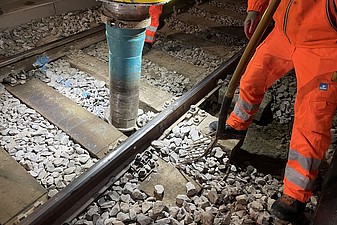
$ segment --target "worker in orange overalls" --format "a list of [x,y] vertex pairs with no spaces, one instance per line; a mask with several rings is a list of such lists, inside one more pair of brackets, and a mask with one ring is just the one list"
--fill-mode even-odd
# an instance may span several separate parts
[[[272,213],[281,219],[291,221],[304,211],[306,203],[312,195],[313,186],[318,173],[320,164],[330,144],[331,138],[330,130],[332,125],[332,121],[337,104],[337,0],[282,0],[273,18],[275,22],[275,27],[267,37],[257,48],[255,53],[247,67],[240,83],[240,95],[233,111],[227,119],[225,133],[222,135],[224,139],[233,137],[240,138],[244,137],[254,115],[257,111],[267,89],[277,80],[285,75],[291,69],[295,68],[297,80],[297,94],[295,104],[295,113],[287,165],[285,169],[283,194],[272,206]],[[246,36],[250,38],[255,29],[257,22],[268,5],[269,0],[248,0],[248,11],[244,26]],[[214,121],[210,125],[210,129],[216,130],[218,122]]]
[[152,46],[155,41],[155,35],[160,23],[159,20],[163,10],[163,6],[162,4],[160,5],[153,5],[149,7],[149,12],[151,19],[151,24],[146,29],[146,34],[143,52],[143,54],[147,53],[152,47]]

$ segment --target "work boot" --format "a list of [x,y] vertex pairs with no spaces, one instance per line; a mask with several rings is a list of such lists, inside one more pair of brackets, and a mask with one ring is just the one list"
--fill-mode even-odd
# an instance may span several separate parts
[[[225,127],[224,133],[219,136],[219,139],[225,140],[228,139],[243,139],[245,136],[247,132],[247,130],[236,130],[230,126],[226,124]],[[217,130],[218,126],[218,121],[214,121],[209,124],[209,128],[211,132],[215,132]]]
[[142,54],[143,55],[147,54],[151,49],[153,44],[148,42],[144,42],[144,44]]
[[283,194],[279,199],[274,202],[271,208],[271,213],[281,220],[289,221],[293,221],[295,219],[301,214],[304,212],[305,207],[306,203],[301,202],[287,195]]

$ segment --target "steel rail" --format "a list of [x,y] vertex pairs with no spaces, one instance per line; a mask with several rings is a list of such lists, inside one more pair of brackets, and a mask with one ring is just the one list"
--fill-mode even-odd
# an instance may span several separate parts
[[129,137],[126,141],[121,144],[113,151],[108,154],[94,165],[89,170],[78,177],[62,190],[37,209],[20,223],[23,225],[57,225],[64,224],[77,215],[96,198],[112,184],[120,172],[127,167],[137,154],[149,147],[152,141],[159,138],[163,133],[167,129],[185,113],[189,110],[190,106],[197,103],[214,88],[216,87],[219,79],[224,79],[228,74],[232,74],[243,52],[243,49],[226,62],[220,66],[212,73],[187,92],[174,103],[139,130]]

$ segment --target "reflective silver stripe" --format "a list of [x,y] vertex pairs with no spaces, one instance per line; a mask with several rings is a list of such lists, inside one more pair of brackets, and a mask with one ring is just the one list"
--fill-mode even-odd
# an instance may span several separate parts
[[[331,7],[330,5],[330,1],[328,0],[326,2],[326,11],[329,22],[332,27],[336,30],[337,30],[336,24],[334,24],[331,18],[330,12],[329,9]],[[332,0],[333,4],[333,8],[335,12],[337,11],[336,6],[334,3],[334,1]]]
[[298,186],[304,190],[312,190],[314,185],[315,180],[311,180],[306,177],[305,177],[301,174],[292,168],[288,166],[287,166],[285,170],[285,176],[287,180],[293,183]]
[[238,101],[238,103],[241,107],[243,109],[247,111],[251,111],[256,110],[258,109],[260,104],[253,104],[243,101],[239,96],[237,103]]
[[145,40],[146,39],[150,41],[154,41],[154,37],[150,36],[146,36]]
[[248,121],[249,120],[251,116],[245,111],[237,104],[235,104],[234,111],[233,109],[234,114],[242,120],[244,121]]
[[290,40],[288,36],[287,35],[286,31],[288,19],[290,7],[291,7],[293,0],[290,0],[286,9],[285,15],[284,17],[284,21],[283,30],[285,35],[289,41],[290,43]]
[[149,31],[156,32],[157,31],[157,27],[153,26],[149,26],[145,29]]
[[289,151],[289,155],[288,159],[291,160],[295,160],[300,164],[302,168],[310,172],[311,171],[318,170],[319,167],[321,163],[321,160],[314,158],[308,158],[302,155],[298,152],[296,150],[290,149]]

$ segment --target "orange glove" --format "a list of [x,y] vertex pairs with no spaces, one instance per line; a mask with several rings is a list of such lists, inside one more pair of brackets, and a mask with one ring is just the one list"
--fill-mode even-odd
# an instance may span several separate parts
[[253,11],[248,11],[247,16],[244,22],[244,31],[247,38],[250,39],[252,36],[257,26],[259,20],[258,15],[259,17],[259,12],[255,11],[251,10]]

